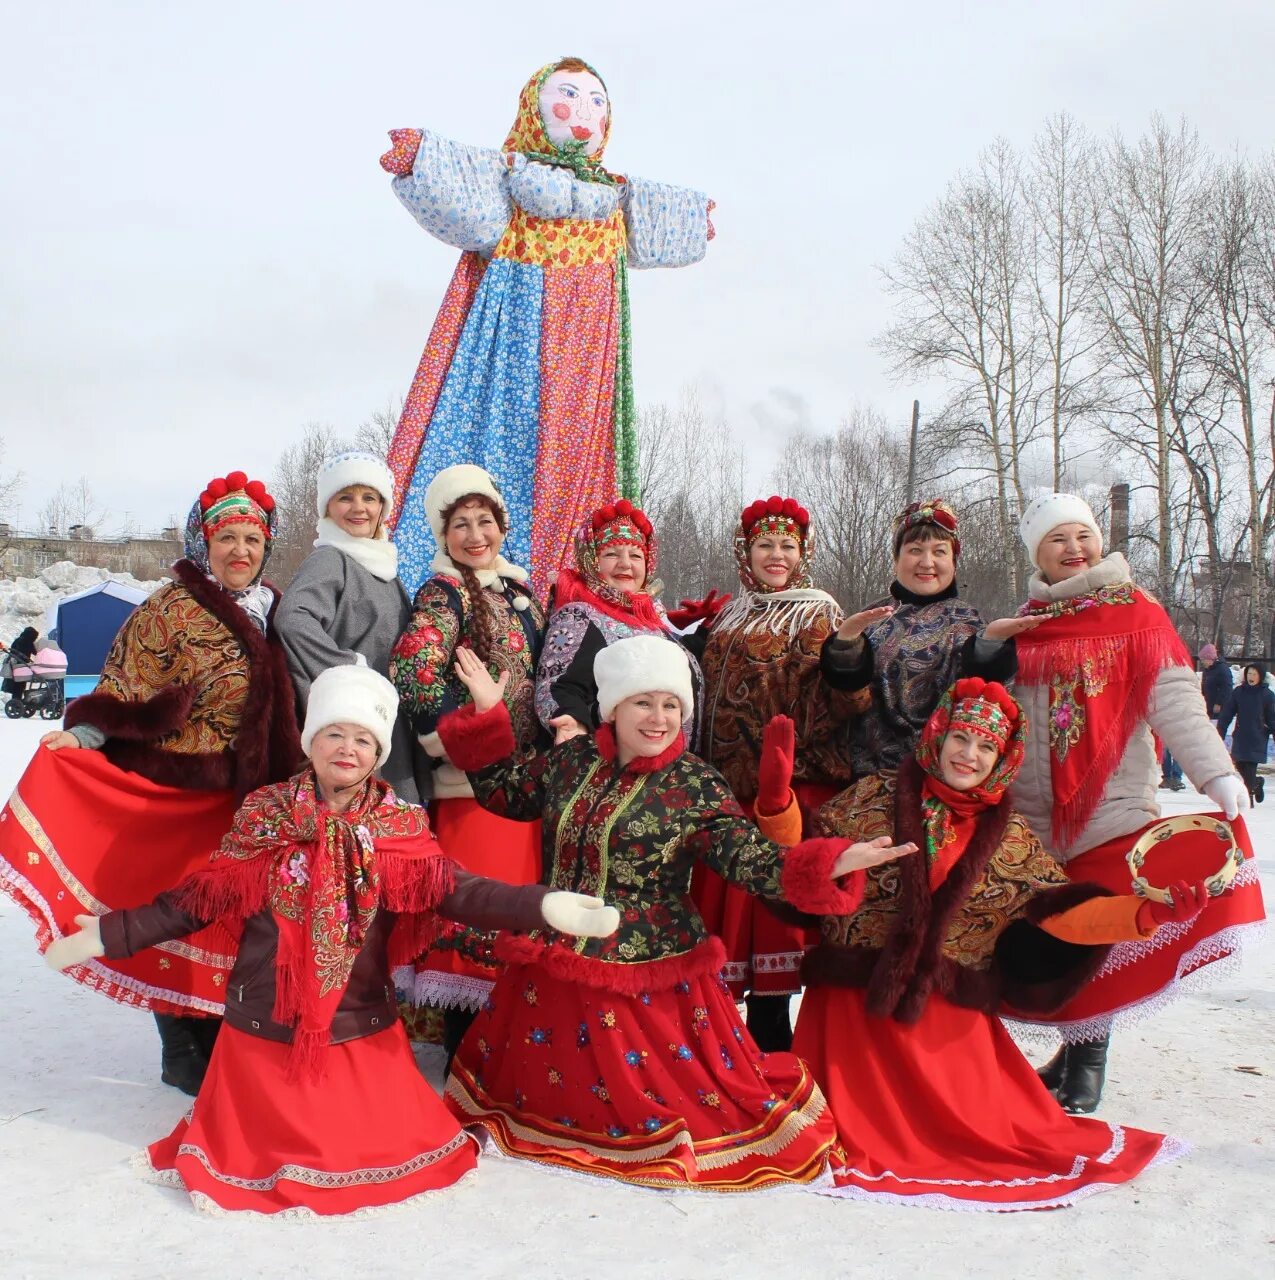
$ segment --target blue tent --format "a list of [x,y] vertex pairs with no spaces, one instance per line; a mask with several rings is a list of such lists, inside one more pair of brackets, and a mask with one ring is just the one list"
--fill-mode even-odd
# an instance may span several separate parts
[[104,581],[86,590],[64,598],[56,604],[56,637],[58,645],[67,655],[69,676],[99,676],[110,646],[123,623],[138,605],[147,598],[147,592],[113,581]]

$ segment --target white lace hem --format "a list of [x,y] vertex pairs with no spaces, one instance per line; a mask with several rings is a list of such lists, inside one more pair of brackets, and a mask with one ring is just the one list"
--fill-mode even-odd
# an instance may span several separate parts
[[408,1002],[416,1006],[432,1006],[440,1008],[465,1008],[476,1012],[481,1010],[496,981],[465,975],[446,974],[427,970],[418,972],[410,965],[394,970],[392,975],[395,988]]

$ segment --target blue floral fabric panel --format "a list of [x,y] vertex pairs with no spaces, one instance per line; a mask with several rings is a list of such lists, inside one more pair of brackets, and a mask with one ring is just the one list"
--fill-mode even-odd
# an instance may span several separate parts
[[625,210],[628,237],[627,252],[628,265],[633,268],[680,267],[699,262],[706,254],[708,238],[708,197],[702,192],[630,176],[627,183]]
[[395,193],[417,222],[430,234],[454,248],[490,256],[504,232],[514,211],[508,189],[504,157],[501,152],[451,141],[425,129],[410,175],[393,179]]
[[530,562],[533,483],[538,445],[540,336],[543,278],[541,268],[497,258],[487,267],[468,316],[414,468],[395,535],[401,579],[411,593],[429,576],[428,566],[437,548],[424,511],[424,493],[437,472],[456,463],[474,463],[489,471],[500,486],[510,513],[510,528],[503,553],[507,559],[526,568]]
[[509,175],[509,191],[515,203],[533,217],[546,219],[572,218],[603,221],[615,211],[618,203],[617,189],[604,184],[581,181],[565,168],[528,160],[524,155],[513,155]]

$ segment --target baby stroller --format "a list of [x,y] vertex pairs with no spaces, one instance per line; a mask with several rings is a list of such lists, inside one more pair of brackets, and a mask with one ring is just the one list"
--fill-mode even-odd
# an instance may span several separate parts
[[65,709],[64,683],[67,673],[67,657],[61,650],[47,640],[39,642],[35,653],[28,657],[5,648],[0,673],[11,696],[5,706],[5,715],[10,719],[30,718],[38,713],[44,720],[57,720],[63,716]]

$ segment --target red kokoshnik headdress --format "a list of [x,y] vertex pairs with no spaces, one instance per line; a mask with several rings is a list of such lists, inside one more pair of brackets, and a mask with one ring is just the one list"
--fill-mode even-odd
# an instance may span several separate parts
[[750,557],[752,545],[763,536],[793,537],[800,543],[801,557],[783,590],[812,586],[810,572],[814,551],[814,530],[809,511],[793,498],[773,495],[766,499],[758,499],[743,509],[735,536],[734,549],[742,585],[749,591],[765,594],[772,593],[778,589],[760,581],[752,571]]
[[[594,511],[575,540],[576,567],[560,569],[554,588],[554,607],[579,602],[586,603],[611,616],[643,630],[667,630],[668,624],[656,600],[663,586],[656,577],[658,542],[651,520],[626,498],[603,506]],[[598,559],[605,550],[625,545],[644,551],[646,572],[642,587],[634,591],[625,590],[606,582],[601,575]]]
[[[957,680],[944,694],[921,733],[914,755],[926,775],[922,787],[923,823],[926,835],[926,854],[931,870],[931,884],[945,875],[967,847],[974,830],[974,821],[980,811],[1002,802],[1024,759],[1027,723],[1020,705],[1002,685],[975,677]],[[942,778],[940,756],[947,734],[957,728],[987,739],[997,747],[998,758],[986,780],[964,792],[949,786]]]

